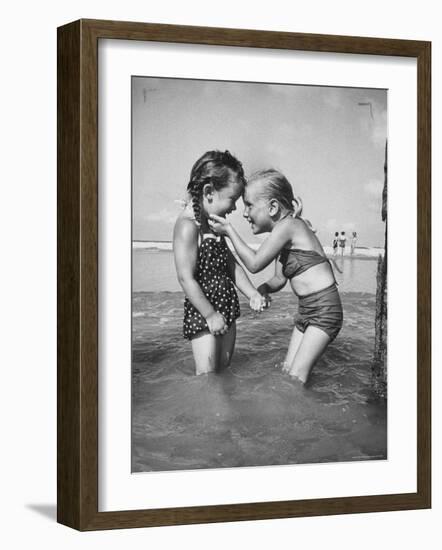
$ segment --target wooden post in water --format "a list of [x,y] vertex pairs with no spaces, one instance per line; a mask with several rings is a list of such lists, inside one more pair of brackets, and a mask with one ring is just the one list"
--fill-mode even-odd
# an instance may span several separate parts
[[387,397],[387,182],[388,178],[387,169],[387,141],[385,147],[384,180],[384,184],[382,196],[382,219],[385,223],[385,229],[384,256],[379,256],[377,270],[376,309],[375,328],[375,346],[373,368],[372,366],[375,392],[382,397]]

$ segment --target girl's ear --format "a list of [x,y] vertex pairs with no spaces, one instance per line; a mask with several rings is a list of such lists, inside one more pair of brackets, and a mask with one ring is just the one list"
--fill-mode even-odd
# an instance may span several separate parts
[[277,215],[280,210],[280,206],[278,201],[275,199],[271,199],[269,202],[269,214],[270,216],[274,216]]
[[214,189],[212,184],[210,183],[208,183],[203,186],[202,194],[203,196],[204,197],[208,199],[211,199],[213,195]]

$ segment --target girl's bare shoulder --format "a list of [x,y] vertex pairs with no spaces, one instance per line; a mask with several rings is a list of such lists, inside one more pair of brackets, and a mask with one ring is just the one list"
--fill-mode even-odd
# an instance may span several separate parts
[[300,218],[292,218],[292,244],[293,248],[310,249],[316,250],[321,248],[320,244],[317,238],[312,230],[308,224],[304,219]]
[[193,219],[185,209],[178,217],[175,223],[174,232],[174,240],[178,239],[191,240],[197,240],[199,230],[194,218]]
[[305,226],[304,222],[300,219],[292,216],[288,216],[288,217],[281,221],[280,226],[281,230],[290,236],[294,238],[303,234],[305,230]]
[[292,216],[289,216],[277,222],[271,232],[271,237],[269,237],[270,241],[275,242],[285,247],[286,246],[290,247],[296,234],[295,221]]

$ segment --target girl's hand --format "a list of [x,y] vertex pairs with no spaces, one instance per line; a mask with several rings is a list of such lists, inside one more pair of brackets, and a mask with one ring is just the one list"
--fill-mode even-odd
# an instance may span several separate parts
[[264,283],[257,288],[257,292],[262,296],[265,302],[265,306],[263,307],[267,308],[269,307],[272,300],[272,299],[268,292],[268,288],[266,283]]
[[209,217],[209,218],[208,222],[211,228],[218,234],[223,235],[227,235],[230,224],[226,219],[216,215],[212,214]]
[[267,302],[264,296],[262,295],[257,291],[256,291],[250,298],[249,304],[251,309],[254,311],[258,312],[262,312],[267,306]]
[[206,318],[206,322],[208,326],[210,333],[214,335],[221,335],[226,333],[228,329],[223,315],[215,311]]

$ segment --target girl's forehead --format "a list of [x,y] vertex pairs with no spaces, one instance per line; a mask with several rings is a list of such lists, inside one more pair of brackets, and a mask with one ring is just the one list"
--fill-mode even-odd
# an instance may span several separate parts
[[260,180],[257,180],[247,184],[245,188],[244,197],[250,202],[257,200],[262,197],[262,186]]
[[241,195],[243,193],[244,189],[244,185],[242,181],[237,179],[233,179],[229,181],[228,189],[235,194]]
[[234,178],[230,180],[230,185],[234,187],[236,189],[242,189],[244,188],[244,184],[242,180],[237,177]]

